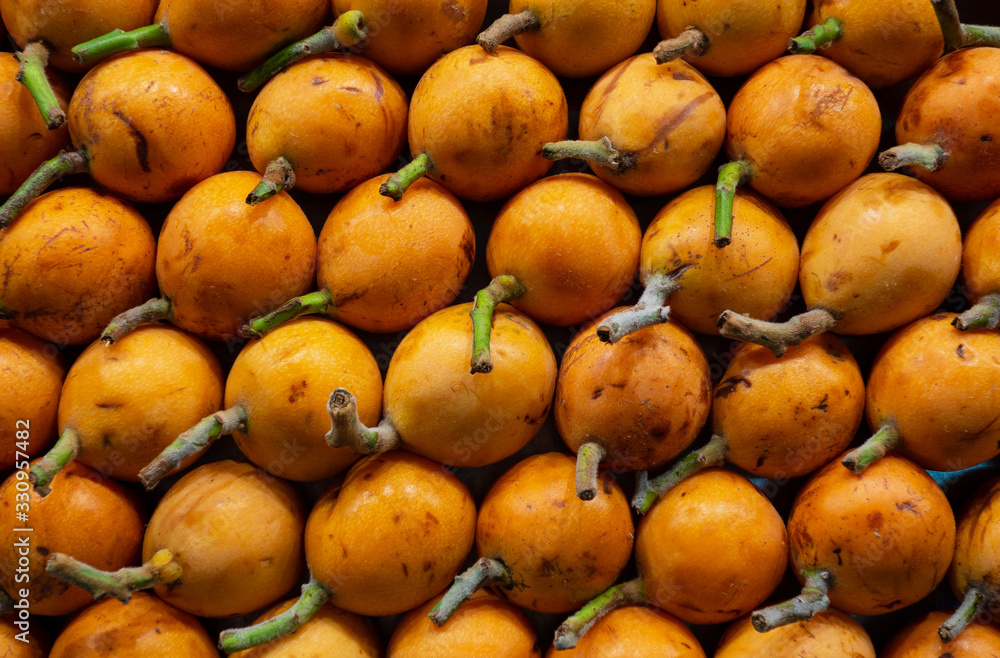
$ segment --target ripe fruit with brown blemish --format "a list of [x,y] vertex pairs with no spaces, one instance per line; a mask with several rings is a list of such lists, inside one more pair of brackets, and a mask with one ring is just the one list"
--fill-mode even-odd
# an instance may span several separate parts
[[963,247],[962,274],[966,294],[974,306],[955,318],[954,325],[961,330],[989,328],[994,330],[1000,323],[1000,260],[997,256],[1000,252],[1000,199],[982,211],[966,232]]
[[585,159],[597,175],[624,193],[645,196],[654,196],[678,191],[693,183],[708,170],[722,146],[725,133],[725,108],[717,92],[703,75],[682,60],[658,65],[650,53],[638,55],[622,62],[605,73],[589,91],[580,109],[579,140],[545,144],[544,157],[555,159],[570,157]]
[[1000,632],[994,623],[972,623],[956,638],[946,643],[937,635],[938,628],[948,617],[949,613],[945,611],[935,611],[919,616],[893,635],[880,654],[880,658],[978,658],[1000,655]]
[[[356,614],[347,612],[332,605],[323,605],[316,614],[293,633],[264,645],[231,654],[232,658],[297,658],[315,655],[330,655],[331,649],[354,658],[381,658],[382,654],[380,639],[371,620]],[[253,622],[259,624],[284,612],[296,604],[294,598],[271,608]]]
[[612,611],[597,621],[579,641],[575,647],[563,651],[550,646],[545,658],[588,658],[595,655],[604,658],[631,658],[661,656],[670,656],[674,658],[705,658],[706,654],[695,636],[686,625],[670,614],[651,606],[628,605]]
[[761,633],[753,627],[750,616],[744,617],[730,625],[723,634],[715,653],[715,658],[743,658],[747,656],[801,656],[818,658],[822,656],[848,656],[852,658],[876,658],[874,646],[864,627],[852,617],[835,609],[830,609],[816,614],[809,620],[792,623]]

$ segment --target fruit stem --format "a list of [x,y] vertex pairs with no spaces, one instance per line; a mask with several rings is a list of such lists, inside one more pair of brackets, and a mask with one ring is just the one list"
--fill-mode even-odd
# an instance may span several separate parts
[[329,599],[332,594],[331,590],[310,575],[310,581],[302,586],[301,595],[293,606],[280,614],[259,623],[242,628],[224,630],[220,633],[219,648],[228,654],[262,645],[293,633],[312,618]]
[[295,174],[291,163],[283,156],[279,156],[268,164],[260,182],[247,196],[246,201],[248,205],[254,206],[282,191],[292,189],[295,183]]
[[420,153],[411,162],[400,169],[380,186],[379,193],[383,196],[389,197],[396,201],[400,200],[408,188],[420,178],[428,174],[434,167],[433,161],[427,153]]
[[67,175],[87,171],[87,159],[83,154],[73,151],[62,151],[55,157],[41,164],[0,208],[0,230],[8,227],[32,201],[54,183],[58,179]]
[[611,587],[593,599],[573,615],[566,620],[555,630],[554,645],[557,650],[563,650],[570,649],[576,646],[580,638],[599,620],[606,615],[616,609],[628,605],[642,605],[650,603],[643,581],[640,577]]
[[816,308],[793,317],[787,321],[782,323],[759,320],[727,310],[720,314],[717,324],[720,334],[726,337],[759,344],[769,349],[778,357],[782,356],[788,348],[797,345],[811,337],[833,329],[838,321],[837,315],[825,309]]
[[843,32],[843,24],[841,20],[835,17],[828,17],[825,21],[812,27],[801,35],[790,40],[788,46],[788,51],[792,54],[810,54],[819,48],[825,48],[842,36]]
[[443,625],[465,601],[469,599],[474,592],[484,587],[496,584],[505,587],[513,586],[513,580],[506,566],[498,560],[482,557],[475,562],[471,567],[455,578],[454,582],[444,595],[431,609],[428,613],[428,617],[438,626]]
[[996,26],[983,25],[961,24],[963,46],[975,46],[1000,47],[1000,27]]
[[970,587],[967,591],[963,601],[953,615],[946,620],[939,626],[938,634],[942,643],[948,643],[956,639],[973,620],[979,615],[989,598],[982,590],[976,587]]
[[73,428],[65,428],[60,435],[55,445],[37,462],[30,467],[29,479],[35,490],[40,496],[45,497],[51,492],[50,485],[56,474],[67,464],[78,456],[81,446],[79,434]]
[[828,595],[830,573],[826,569],[808,568],[801,570],[805,584],[799,595],[791,599],[762,609],[752,613],[751,620],[753,626],[759,633],[765,633],[769,631],[788,624],[811,619],[813,615],[828,610],[830,601]]
[[19,63],[19,71],[14,78],[25,86],[35,102],[49,130],[55,129],[64,124],[66,117],[46,75],[45,69],[48,64],[49,50],[41,40],[27,43],[23,51],[14,53],[15,57]]
[[246,424],[247,416],[246,409],[239,404],[204,418],[191,428],[180,435],[152,461],[139,471],[138,476],[146,490],[154,489],[163,477],[180,466],[184,460],[206,448],[222,435],[230,434]]
[[122,52],[138,50],[144,48],[171,47],[171,39],[167,25],[158,23],[126,31],[118,29],[77,45],[70,50],[76,63],[87,64]]
[[492,52],[507,40],[525,32],[538,30],[541,26],[541,22],[538,16],[530,9],[526,9],[517,14],[505,14],[499,18],[488,28],[478,35],[477,42],[486,52]]
[[700,56],[711,46],[708,37],[699,29],[693,26],[687,28],[677,36],[659,42],[653,51],[654,57],[657,64],[662,64],[672,61],[685,55],[696,57]]
[[630,154],[621,152],[614,147],[610,139],[606,136],[598,140],[568,140],[548,143],[543,146],[542,156],[550,160],[558,160],[570,158],[580,159],[599,164],[618,173],[635,167],[634,157]]
[[290,299],[272,312],[256,317],[240,328],[239,335],[244,338],[260,338],[285,323],[301,316],[326,313],[332,306],[332,296],[328,290],[321,290]]
[[720,167],[717,181],[715,207],[715,233],[713,242],[717,248],[722,248],[731,243],[731,235],[733,220],[733,210],[736,188],[748,181],[752,173],[751,164],[746,160],[738,160],[724,165]]
[[165,298],[153,298],[138,306],[127,310],[114,317],[102,333],[100,338],[107,344],[112,344],[141,325],[173,319],[173,310],[170,301]]
[[982,296],[976,304],[956,317],[951,324],[961,331],[977,329],[995,329],[1000,323],[1000,291]]
[[376,454],[400,447],[401,439],[394,426],[388,418],[384,418],[375,428],[369,428],[362,423],[358,414],[356,398],[347,389],[339,388],[333,391],[329,398],[327,408],[331,421],[331,429],[325,436],[327,444],[334,448],[347,447],[359,454]]
[[490,341],[493,317],[496,306],[501,303],[509,302],[524,295],[527,289],[515,276],[504,274],[494,278],[487,287],[481,290],[476,294],[470,315],[472,319],[473,329],[473,347],[470,370],[471,374],[492,372],[493,367],[490,350]]
[[666,305],[669,297],[681,288],[678,280],[691,265],[687,264],[668,272],[658,271],[652,274],[645,283],[645,289],[635,305],[607,317],[596,330],[599,339],[606,343],[615,343],[634,331],[669,321],[670,307]]
[[944,55],[962,47],[963,43],[962,28],[957,7],[954,0],[931,0],[944,40]]
[[599,464],[607,455],[606,451],[600,444],[592,442],[582,444],[577,452],[576,473],[576,486],[577,496],[584,501],[589,501],[594,499],[597,493]]
[[634,508],[641,514],[645,514],[660,497],[689,477],[706,468],[720,466],[724,463],[728,453],[728,441],[724,436],[713,434],[709,441],[703,447],[688,454],[662,475],[652,480],[648,480],[648,476],[640,476],[636,493],[632,502]]
[[280,72],[310,55],[324,53],[357,45],[367,37],[367,26],[363,13],[357,10],[350,10],[340,15],[332,25],[324,27],[317,33],[288,46],[273,55],[258,67],[237,80],[237,87],[244,92],[254,91]]
[[892,421],[886,421],[877,432],[860,446],[846,454],[842,461],[844,466],[856,474],[860,475],[873,463],[884,456],[888,451],[896,448],[903,443],[903,438],[898,429]]
[[55,577],[83,588],[97,601],[110,595],[123,603],[129,602],[134,591],[149,589],[158,585],[168,585],[178,580],[182,574],[182,569],[168,549],[161,549],[147,562],[139,567],[126,567],[113,572],[103,571],[81,562],[70,556],[60,553],[52,553],[46,564],[46,571]]
[[923,145],[914,143],[908,143],[893,147],[882,152],[878,157],[879,164],[885,171],[893,171],[904,166],[918,166],[930,171],[934,171],[948,160],[948,153],[940,146],[936,144]]

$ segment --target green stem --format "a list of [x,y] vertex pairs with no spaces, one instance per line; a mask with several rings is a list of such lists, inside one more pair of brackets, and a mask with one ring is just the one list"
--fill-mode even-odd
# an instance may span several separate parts
[[420,178],[428,174],[433,168],[433,161],[427,153],[420,153],[411,162],[400,169],[378,188],[380,194],[391,198],[396,201],[401,200],[403,195],[409,187]]
[[898,448],[903,442],[903,438],[895,424],[891,422],[885,422],[875,434],[857,448],[849,452],[841,461],[844,466],[856,474],[860,475],[873,463],[884,456],[888,451]]
[[841,37],[843,33],[843,23],[839,18],[829,17],[822,23],[816,25],[801,35],[790,40],[788,46],[788,51],[793,54],[810,54],[819,48],[825,48]]
[[809,568],[801,570],[805,584],[799,595],[791,599],[754,612],[751,616],[752,626],[759,632],[763,633],[788,624],[811,619],[813,615],[828,610],[830,601],[828,595],[830,573],[824,569]]
[[347,389],[339,388],[333,391],[329,398],[327,408],[331,421],[331,429],[325,436],[327,444],[334,448],[347,447],[359,454],[375,454],[398,448],[401,443],[401,439],[394,426],[388,418],[384,418],[375,428],[369,428],[362,423],[358,414],[356,398]]
[[923,145],[914,143],[908,143],[893,147],[879,154],[878,159],[879,164],[885,171],[892,171],[905,166],[917,166],[933,172],[946,162],[949,154],[940,146],[936,144]]
[[513,580],[510,573],[502,562],[490,558],[482,557],[472,566],[464,572],[456,577],[454,582],[444,595],[429,611],[428,616],[437,626],[443,625],[465,601],[469,599],[474,592],[484,587],[496,584],[506,587],[513,586]]
[[70,556],[60,553],[52,553],[46,564],[46,571],[55,577],[83,588],[97,601],[110,595],[123,603],[129,603],[133,592],[173,583],[181,577],[182,569],[168,549],[161,549],[148,562],[139,567],[126,567],[113,572],[103,571],[81,562]]
[[491,26],[478,35],[477,42],[483,49],[489,52],[493,52],[504,42],[518,35],[526,32],[538,30],[541,26],[541,22],[538,16],[530,9],[526,9],[517,14],[506,14],[497,19]]
[[86,157],[81,153],[73,151],[64,151],[53,158],[41,164],[0,208],[0,230],[8,227],[32,201],[56,181],[63,176],[86,171],[88,162]]
[[970,586],[960,606],[951,617],[946,620],[939,626],[938,633],[941,642],[949,643],[958,637],[964,630],[983,610],[990,598],[980,588]]
[[0,614],[6,614],[14,610],[14,602],[10,595],[4,591],[0,589]]
[[958,10],[954,0],[930,0],[938,20],[944,40],[944,55],[962,47],[964,40]]
[[133,331],[139,326],[173,319],[173,310],[170,301],[165,298],[153,298],[138,306],[127,310],[114,317],[102,333],[100,338],[107,344],[112,344],[124,336]]
[[554,645],[557,650],[563,650],[570,649],[576,646],[580,638],[599,620],[606,615],[616,609],[628,605],[644,605],[649,603],[649,598],[645,590],[644,584],[641,577],[613,586],[597,596],[559,626],[555,632]]
[[499,275],[492,280],[488,286],[477,293],[470,314],[473,326],[473,347],[470,372],[474,374],[491,372],[493,368],[490,350],[490,341],[493,317],[495,308],[498,304],[508,302],[524,295],[527,289],[514,275]]
[[639,486],[632,502],[634,508],[641,514],[645,514],[660,497],[689,477],[706,468],[722,465],[725,461],[729,448],[727,439],[720,435],[713,434],[708,443],[699,449],[691,452],[679,461],[671,468],[660,476],[652,480],[645,478],[640,478]]
[[283,190],[293,189],[295,182],[295,173],[291,164],[284,156],[280,156],[268,164],[260,182],[248,195],[246,199],[247,204],[253,206],[277,194]]
[[758,344],[768,348],[778,357],[782,356],[788,348],[799,344],[810,337],[834,329],[839,317],[827,309],[817,308],[798,315],[782,323],[762,321],[728,310],[720,314],[717,324],[720,334],[726,337]]
[[34,100],[49,130],[56,129],[65,123],[65,114],[47,77],[45,69],[48,64],[49,50],[42,42],[36,41],[27,44],[23,51],[14,54],[20,65],[15,79],[24,85]]
[[570,140],[548,143],[543,146],[542,156],[550,160],[557,160],[570,158],[586,160],[590,163],[596,163],[618,173],[635,167],[635,159],[633,154],[621,152],[615,148],[610,139],[606,136],[598,140],[591,141],[581,140]]
[[181,465],[184,460],[206,448],[222,435],[230,434],[246,424],[247,420],[247,412],[240,404],[204,418],[193,427],[183,433],[137,474],[145,489],[150,490],[157,486],[161,479]]
[[645,283],[645,289],[635,305],[609,316],[597,327],[596,332],[601,341],[607,343],[615,343],[631,333],[649,326],[668,322],[670,314],[670,307],[666,305],[670,296],[681,288],[679,279],[692,265],[687,264],[668,272],[658,271],[653,273]]
[[297,297],[291,299],[270,313],[255,318],[239,329],[239,335],[244,338],[260,338],[285,323],[301,316],[326,313],[332,306],[332,298],[329,290],[322,290]]
[[279,51],[254,70],[241,77],[237,83],[240,90],[246,92],[254,91],[280,72],[310,55],[324,53],[343,48],[357,45],[367,37],[367,25],[363,14],[355,9],[340,15],[332,25],[323,28],[316,34],[294,43]]
[[976,304],[955,318],[951,324],[961,331],[980,329],[995,329],[1000,323],[1000,291],[982,296]]
[[595,498],[598,487],[598,480],[599,464],[606,456],[606,451],[600,444],[592,442],[582,444],[577,452],[576,473],[576,486],[577,496],[584,501],[589,501]]
[[1000,47],[1000,26],[977,25],[969,24],[962,24],[961,29],[963,46],[975,46]]
[[58,440],[45,456],[30,467],[29,479],[37,493],[44,498],[51,492],[50,486],[54,478],[63,467],[78,456],[81,448],[81,441],[78,433],[73,428],[65,428],[60,435]]
[[696,27],[688,27],[676,37],[659,42],[653,51],[654,57],[657,64],[663,64],[674,60],[686,55],[697,57],[705,53],[710,45],[707,35]]
[[751,176],[752,170],[750,162],[745,159],[724,164],[719,170],[716,189],[715,212],[715,233],[713,242],[717,248],[722,248],[730,244],[733,219],[733,210],[736,188],[740,185],[745,184]]
[[227,629],[220,633],[219,647],[227,654],[252,648],[292,634],[312,618],[329,599],[332,595],[331,590],[311,576],[309,582],[302,586],[301,595],[292,607],[278,615],[251,626],[235,629]]
[[127,31],[116,29],[103,35],[82,43],[72,48],[73,59],[78,63],[86,64],[100,60],[119,53],[147,48],[171,48],[171,38],[166,24],[154,24]]

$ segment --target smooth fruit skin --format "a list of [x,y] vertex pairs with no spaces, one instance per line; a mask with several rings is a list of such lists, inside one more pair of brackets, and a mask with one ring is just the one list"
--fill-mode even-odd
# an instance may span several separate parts
[[706,654],[695,636],[687,626],[675,617],[654,607],[629,605],[614,610],[596,622],[572,649],[558,651],[552,646],[546,654],[546,658],[705,658]]
[[67,119],[74,148],[87,154],[89,172],[99,184],[133,201],[160,202],[177,199],[194,184],[222,170],[234,149],[236,128],[233,109],[224,92],[205,70],[186,56],[163,50],[142,50],[123,54],[101,62],[87,73],[78,85],[70,101]]
[[974,623],[970,624],[957,638],[946,644],[942,642],[938,636],[938,627],[951,616],[948,612],[936,611],[921,616],[896,633],[880,654],[880,658],[940,658],[944,656],[952,658],[1000,658],[1000,631],[995,625]]
[[768,597],[778,585],[786,568],[788,541],[782,518],[768,500],[743,476],[723,469],[711,468],[702,471],[681,482],[662,496],[640,523],[636,540],[636,561],[651,603],[689,623],[708,624],[730,621],[751,611]]
[[330,603],[357,614],[376,616],[402,613],[420,605],[445,589],[463,565],[472,546],[475,531],[476,509],[470,493],[457,477],[438,464],[402,449],[366,457],[349,471],[342,484],[333,483],[313,506],[305,531],[306,554],[312,576],[332,590]]
[[[0,114],[4,119],[0,126],[0,197],[12,194],[39,165],[53,157],[69,144],[68,128],[65,124],[54,130],[48,130],[39,111],[26,87],[15,79],[20,66],[12,53],[1,53],[0,58]],[[60,77],[47,70],[47,77],[63,111],[67,108],[70,92]]]
[[623,196],[612,187],[594,176],[580,173],[567,173],[545,178],[527,187],[506,203],[494,221],[486,249],[487,266],[491,277],[506,274],[514,275],[528,291],[510,303],[539,322],[556,326],[571,326],[591,319],[613,307],[629,289],[635,278],[638,266],[641,231],[635,213]]
[[796,285],[799,268],[799,247],[796,237],[778,209],[758,194],[742,188],[736,190],[731,244],[722,250],[712,244],[714,233],[715,186],[696,187],[676,197],[658,212],[643,237],[640,259],[640,278],[645,284],[656,273],[669,273],[685,266],[689,267],[677,279],[681,287],[668,298],[672,317],[688,328],[699,333],[718,335],[717,316],[729,309],[763,320],[771,319],[786,306]]
[[802,476],[824,465],[846,449],[853,439],[861,422],[865,404],[865,387],[858,364],[844,343],[833,334],[825,333],[810,338],[778,358],[768,348],[748,343],[740,344],[722,380],[715,388],[712,411],[713,431],[728,438],[727,460],[754,475],[780,480]]
[[825,58],[812,55],[792,55],[779,58],[758,69],[742,86],[729,105],[725,149],[730,160],[748,159],[752,170],[749,185],[779,206],[796,208],[826,199],[862,174],[876,152],[881,132],[881,116],[875,97],[867,86],[841,66]]
[[306,317],[283,325],[261,338],[248,343],[236,358],[226,383],[225,408],[240,405],[247,411],[248,423],[233,434],[238,446],[253,462],[273,475],[296,481],[315,481],[341,473],[358,459],[358,455],[346,447],[332,449],[324,438],[331,427],[327,406],[330,394],[337,388],[346,388],[356,397],[360,421],[369,426],[377,425],[381,415],[382,381],[377,362],[368,347],[350,330],[325,318]]
[[316,238],[308,218],[291,196],[281,193],[252,206],[245,203],[245,196],[261,179],[253,172],[235,171],[212,176],[190,190],[173,206],[159,233],[156,258],[157,278],[161,293],[171,304],[174,324],[207,340],[234,340],[241,326],[251,318],[272,310],[290,298],[306,293],[313,288],[316,264]]
[[133,492],[79,462],[73,461],[56,474],[51,483],[51,493],[43,498],[30,488],[28,501],[31,527],[29,566],[26,572],[17,573],[21,556],[15,546],[26,533],[15,533],[13,529],[25,527],[16,517],[14,511],[21,511],[18,482],[28,482],[17,477],[18,471],[8,477],[0,487],[0,537],[5,548],[0,560],[0,589],[14,596],[25,585],[16,578],[27,576],[30,584],[28,601],[31,615],[57,616],[76,612],[94,600],[85,590],[49,575],[44,568],[50,553],[64,553],[104,571],[137,565],[145,518],[141,502]]
[[421,658],[428,656],[443,658],[491,658],[498,656],[513,658],[541,658],[537,633],[523,611],[487,590],[477,590],[469,600],[462,604],[443,626],[439,627],[428,618],[428,613],[440,597],[434,599],[406,614],[398,623],[389,641],[386,654],[388,658]]
[[260,91],[251,107],[247,121],[247,139],[248,155],[256,170],[263,175],[269,163],[279,157],[285,157],[295,170],[295,189],[316,193],[332,193],[343,192],[387,170],[402,152],[405,142],[408,109],[406,96],[399,84],[374,63],[362,57],[338,54],[328,54],[309,58],[290,67],[270,80]]
[[703,32],[709,40],[709,47],[702,55],[684,57],[694,66],[706,74],[726,77],[750,74],[768,62],[785,53],[789,39],[797,35],[802,25],[806,7],[806,0],[780,0],[769,4],[754,0],[702,0],[698,2],[687,2],[683,0],[659,0],[657,4],[657,23],[660,35],[664,39],[676,37],[689,27],[694,26]]
[[155,292],[154,264],[155,239],[147,222],[135,209],[112,194],[88,188],[63,188],[39,196],[12,225],[0,232],[0,301],[14,313],[13,324],[51,342],[62,344],[86,344],[97,338],[106,325],[118,314],[149,299]]
[[565,95],[557,78],[538,61],[519,51],[502,45],[490,54],[478,46],[466,46],[440,57],[422,76],[413,94],[409,116],[408,136],[411,155],[427,153],[434,163],[429,175],[460,198],[473,201],[497,200],[515,193],[546,173],[553,163],[541,156],[543,144],[564,139],[568,128],[568,109]]
[[824,308],[840,316],[835,330],[841,334],[859,335],[883,332],[898,328],[931,312],[943,302],[957,279],[962,257],[961,232],[953,209],[942,196],[920,181],[898,174],[878,173],[865,176],[848,185],[821,208],[803,241],[799,279],[804,300],[808,308]]
[[557,382],[554,414],[559,434],[574,453],[585,443],[596,442],[606,450],[605,465],[615,473],[658,467],[679,454],[695,439],[707,420],[711,403],[711,383],[707,361],[699,345],[688,331],[675,322],[658,324],[630,333],[613,345],[601,342],[594,328],[604,318],[599,318],[578,333],[564,354]]
[[589,501],[578,499],[575,486],[576,459],[563,453],[544,453],[523,459],[497,478],[481,504],[476,531],[476,548],[479,556],[498,560],[506,566],[514,583],[513,587],[494,586],[493,590],[515,605],[544,613],[565,613],[576,609],[614,584],[632,553],[634,529],[627,501],[621,489],[608,474],[601,474],[595,498]]
[[808,24],[816,26],[832,16],[844,23],[842,36],[827,47],[818,49],[817,53],[828,57],[846,68],[874,89],[885,88],[921,74],[932,66],[943,52],[943,38],[932,4],[921,0],[899,0],[875,2],[862,0],[815,0]]
[[[948,573],[949,583],[958,600],[962,601],[971,587],[981,588],[988,599],[983,611],[988,616],[996,606],[996,597],[1000,589],[1000,555],[997,550],[1000,540],[1000,529],[995,521],[1000,505],[1000,479],[994,479],[980,487],[966,503],[960,514],[957,528],[955,556]],[[976,625],[972,624],[958,636],[960,640]]]
[[996,258],[1000,251],[1000,199],[983,210],[966,232],[963,247],[962,274],[966,295],[974,303],[985,295],[1000,291],[1000,258]]
[[385,174],[364,182],[347,193],[330,212],[319,236],[317,277],[320,289],[331,291],[332,307],[327,313],[333,318],[362,330],[383,333],[402,331],[411,328],[421,320],[451,303],[461,291],[475,260],[476,246],[473,226],[461,203],[441,185],[425,178],[415,181],[399,202],[379,194],[379,188],[390,176]]
[[527,444],[541,429],[551,409],[557,370],[554,354],[544,334],[530,318],[508,305],[499,305],[495,311],[491,339],[493,371],[485,374],[470,374],[472,334],[471,303],[447,307],[426,318],[406,335],[393,354],[386,374],[384,394],[385,414],[395,426],[406,448],[444,464],[466,468],[492,464],[515,453]]
[[56,348],[17,328],[0,329],[0,390],[4,390],[4,400],[0,408],[0,470],[5,471],[14,468],[16,463],[43,453],[57,436],[57,408],[66,371]]
[[520,49],[543,63],[558,76],[576,78],[600,75],[616,64],[633,55],[642,45],[652,25],[656,10],[656,0],[562,0],[558,2],[543,2],[539,0],[510,0],[508,14],[518,14],[527,9],[536,15],[540,23],[539,29],[516,35],[515,40]]
[[894,423],[904,439],[899,451],[926,468],[933,470],[957,471],[985,462],[1000,453],[1000,419],[996,416],[1000,403],[1000,336],[989,330],[962,332],[951,325],[956,314],[935,314],[914,323],[894,334],[882,348],[872,367],[868,382],[866,414],[869,426],[874,432],[886,422]]
[[695,182],[709,169],[723,144],[726,128],[726,110],[720,97],[706,78],[690,65],[679,59],[659,66],[650,52],[625,60],[605,73],[588,92],[580,108],[579,133],[581,140],[599,140],[607,136],[616,149],[627,155],[630,166],[621,172],[596,163],[591,165],[594,173],[626,194],[653,196],[679,191]]
[[158,0],[0,0],[0,15],[8,31],[20,48],[24,48],[27,43],[41,40],[50,48],[49,63],[60,70],[81,73],[90,66],[78,64],[73,58],[71,50],[75,45],[102,35],[114,29],[132,30],[152,23]]
[[829,605],[850,614],[878,615],[902,608],[927,596],[943,578],[951,561],[955,545],[955,523],[952,508],[937,483],[921,468],[904,457],[890,453],[870,465],[859,477],[835,460],[816,473],[798,493],[789,518],[790,562],[797,577],[801,580],[804,568],[827,569],[830,573]]
[[716,650],[715,658],[744,658],[748,656],[771,656],[775,658],[826,658],[835,656],[845,658],[876,658],[875,649],[863,626],[852,617],[835,609],[830,609],[812,616],[811,620],[784,625],[763,634],[754,629],[749,615],[732,623],[725,631]]
[[232,71],[249,71],[286,45],[310,35],[318,30],[327,16],[328,0],[258,0],[239,2],[220,0],[206,2],[202,0],[161,0],[156,11],[156,22],[165,24],[169,30],[172,48],[205,65]]
[[977,201],[992,200],[1000,195],[1000,135],[995,120],[1000,110],[1000,49],[989,47],[975,47],[958,50],[941,58],[910,87],[897,116],[895,132],[897,143],[939,144],[947,154],[947,160],[934,172],[916,166],[908,168],[912,174],[940,192],[951,201]]
[[302,537],[306,512],[300,494],[291,484],[261,471],[247,462],[219,461],[200,466],[188,473],[168,490],[151,516],[143,542],[143,562],[147,561],[160,549],[169,549],[183,570],[179,583],[156,586],[155,591],[162,599],[186,612],[202,617],[223,617],[247,614],[272,603],[287,592],[297,583],[303,569]]
[[172,658],[178,656],[194,658],[214,658],[219,655],[214,642],[195,617],[170,605],[151,593],[135,592],[127,605],[110,597],[93,604],[69,622],[56,640],[49,658],[98,658],[110,655],[122,658]]
[[395,75],[420,75],[442,55],[473,42],[483,22],[488,4],[487,0],[376,0],[332,0],[334,12],[338,16],[350,10],[359,10],[364,14],[369,35],[363,50],[364,55]]
[[[332,605],[323,605],[314,616],[293,633],[254,648],[230,654],[232,658],[341,658],[381,658],[382,654],[380,639],[371,620],[342,610]],[[256,624],[279,614],[294,605],[297,599],[290,599],[270,609],[255,620]]]
[[25,641],[22,629],[14,625],[14,620],[5,616],[0,618],[0,650],[6,658],[47,658],[51,644],[48,635],[40,624],[31,625]]

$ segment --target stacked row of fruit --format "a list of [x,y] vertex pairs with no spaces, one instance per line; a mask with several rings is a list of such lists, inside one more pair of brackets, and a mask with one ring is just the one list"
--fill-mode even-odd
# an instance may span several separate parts
[[[326,1],[240,7],[164,0],[156,6],[0,1],[18,56],[4,56],[6,202],[0,209],[0,337],[7,395],[0,411],[9,477],[0,490],[0,582],[22,630],[41,643],[43,616],[55,616],[53,656],[113,649],[144,655],[217,655],[209,635],[283,598],[309,573],[302,598],[270,610],[268,623],[222,633],[221,649],[305,655],[311,646],[379,656],[376,616],[392,655],[535,655],[567,613],[588,604],[556,630],[554,648],[581,655],[702,655],[718,642],[716,655],[874,655],[873,646],[914,621],[882,655],[939,655],[944,637],[953,656],[997,653],[1000,631],[988,623],[962,628],[997,605],[1000,554],[988,485],[961,511],[968,489],[985,484],[1000,446],[1000,343],[994,255],[1000,192],[1000,58],[991,29],[959,24],[950,1],[911,0],[884,12],[857,0],[776,2],[774,9],[728,2],[509,3],[510,13],[472,43],[485,18],[509,9],[480,2],[335,1],[332,25]],[[866,412],[873,439],[847,451]],[[961,264],[972,309],[955,318],[965,301],[954,289]],[[881,165],[913,174],[871,173],[883,132]],[[46,61],[78,80],[71,95],[52,70]],[[654,14],[666,42],[648,50]],[[361,56],[307,54],[348,48]],[[577,113],[579,140],[565,140]],[[940,610],[966,597],[959,615]],[[581,159],[597,176],[571,170]],[[519,50],[498,45],[515,33]],[[951,502],[939,484],[951,477]]]

